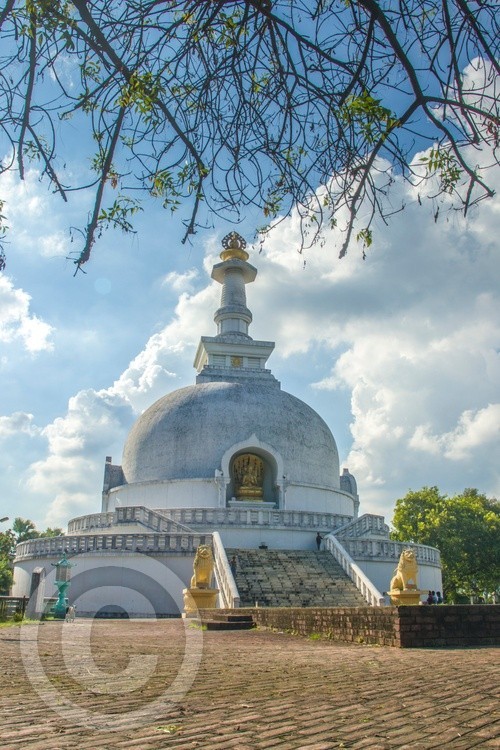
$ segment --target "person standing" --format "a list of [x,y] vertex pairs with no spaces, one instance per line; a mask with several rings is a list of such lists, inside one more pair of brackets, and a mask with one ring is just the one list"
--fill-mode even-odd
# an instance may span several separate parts
[[316,537],[316,542],[318,551],[320,550],[321,546],[321,541],[323,540],[323,536],[321,535],[319,531],[318,530]]

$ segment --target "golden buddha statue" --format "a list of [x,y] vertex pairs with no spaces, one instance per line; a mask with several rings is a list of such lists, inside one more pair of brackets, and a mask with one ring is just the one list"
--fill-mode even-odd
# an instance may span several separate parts
[[244,500],[261,501],[263,498],[263,488],[264,466],[262,459],[254,454],[242,454],[236,458],[233,464],[233,468],[235,484],[235,494],[238,500],[246,501]]

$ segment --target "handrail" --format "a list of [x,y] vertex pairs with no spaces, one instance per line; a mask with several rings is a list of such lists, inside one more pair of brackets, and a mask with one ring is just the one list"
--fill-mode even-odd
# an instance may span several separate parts
[[352,521],[352,516],[317,511],[291,510],[272,508],[239,508],[235,507],[227,508],[175,508],[158,510],[165,518],[169,518],[177,522],[186,524],[189,528],[204,527],[241,526],[309,529],[313,531],[322,531],[326,533],[345,526]]
[[384,596],[373,584],[350,556],[336,537],[331,534],[323,539],[325,549],[329,551],[341,566],[360,592],[367,603],[371,606],[383,606],[385,602]]
[[31,557],[50,556],[58,556],[65,552],[72,555],[86,553],[159,553],[180,554],[194,553],[198,546],[212,543],[212,535],[208,533],[165,533],[147,533],[93,534],[41,538],[28,540],[17,545],[15,562]]
[[75,518],[68,523],[68,534],[100,528],[108,528],[118,525],[135,523],[146,527],[154,531],[171,533],[175,532],[188,533],[192,530],[187,526],[171,518],[159,509],[151,509],[144,506],[124,506],[105,513],[92,514]]
[[221,592],[221,598],[223,603],[223,607],[232,609],[240,607],[240,597],[232,571],[229,564],[226,552],[219,533],[215,531],[212,534],[212,541],[214,553],[215,571],[217,582]]
[[355,537],[359,537],[369,535],[374,535],[389,538],[389,526],[386,524],[383,516],[372,514],[364,514],[356,519],[352,520],[344,526],[336,530],[336,534],[338,538]]
[[384,561],[397,563],[402,551],[410,547],[414,550],[416,557],[418,563],[438,567],[441,565],[439,552],[436,548],[425,545],[419,544],[400,542],[388,539],[379,539],[372,537],[358,537],[352,538],[339,535],[341,543],[348,554],[355,560],[371,560],[380,562]]

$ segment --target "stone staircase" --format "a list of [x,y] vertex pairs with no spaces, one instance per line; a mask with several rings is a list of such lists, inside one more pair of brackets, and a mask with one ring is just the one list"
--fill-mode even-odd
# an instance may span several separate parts
[[354,607],[367,606],[363,597],[339,564],[328,551],[265,550],[259,549],[230,549],[225,550],[229,560],[234,555],[237,561],[236,582],[240,596],[240,607],[262,606],[267,607]]

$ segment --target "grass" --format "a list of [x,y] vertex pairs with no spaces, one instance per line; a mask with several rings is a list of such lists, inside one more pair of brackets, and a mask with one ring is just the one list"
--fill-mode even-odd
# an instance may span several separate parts
[[31,624],[38,623],[38,620],[32,620],[26,618],[20,621],[9,620],[0,622],[0,628],[5,628],[19,626],[27,624]]

